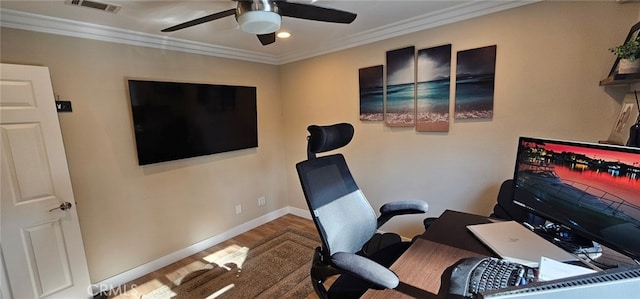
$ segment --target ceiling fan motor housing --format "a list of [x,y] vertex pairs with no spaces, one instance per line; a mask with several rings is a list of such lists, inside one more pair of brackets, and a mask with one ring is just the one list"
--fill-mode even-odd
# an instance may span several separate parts
[[238,4],[236,13],[236,17],[241,29],[246,32],[258,35],[272,33],[278,30],[281,24],[281,17],[278,11],[277,5],[274,1],[264,0],[255,0],[251,1],[238,1]]
[[256,34],[260,42],[265,46],[274,43],[276,38],[276,33],[280,28],[282,16],[294,18],[326,22],[335,23],[349,24],[354,21],[357,15],[354,13],[328,8],[320,7],[308,4],[289,2],[285,0],[232,0],[237,2],[237,7],[218,12],[204,16],[163,29],[162,32],[171,32],[187,28],[229,16],[234,15],[242,31],[253,34]]

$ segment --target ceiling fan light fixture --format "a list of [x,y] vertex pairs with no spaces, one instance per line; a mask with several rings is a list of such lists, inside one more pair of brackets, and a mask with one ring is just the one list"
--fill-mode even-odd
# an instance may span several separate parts
[[256,34],[266,34],[271,33],[276,31],[280,28],[281,22],[281,16],[277,13],[270,11],[246,11],[237,17],[238,22],[242,31],[249,33]]
[[280,38],[286,39],[287,38],[291,37],[291,34],[290,33],[285,31],[280,31],[282,32],[277,33],[277,37]]

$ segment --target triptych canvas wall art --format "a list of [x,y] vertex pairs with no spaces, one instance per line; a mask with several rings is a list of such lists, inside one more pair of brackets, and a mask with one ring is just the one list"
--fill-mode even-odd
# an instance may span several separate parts
[[451,44],[442,46],[419,50],[417,56],[417,100],[416,104],[417,116],[416,130],[427,132],[447,132],[449,129],[449,124],[451,65]]
[[359,83],[360,105],[360,120],[367,121],[380,121],[384,120],[384,88],[383,65],[379,65],[370,67],[359,69]]
[[457,52],[456,81],[455,104],[455,119],[489,119],[493,117],[493,105],[496,52],[496,45],[487,47]]
[[[388,127],[413,127],[420,132],[448,132],[450,123],[452,44],[417,50],[412,46],[386,52],[386,66],[380,65],[359,69],[360,97],[360,120],[365,121],[384,121]],[[459,51],[456,57],[455,90],[454,119],[491,119],[493,115],[493,104],[496,52],[496,45],[474,49]]]
[[387,67],[386,78],[386,94],[385,119],[388,126],[414,126],[415,122],[415,63],[415,47],[407,47],[405,48],[386,52],[386,63]]

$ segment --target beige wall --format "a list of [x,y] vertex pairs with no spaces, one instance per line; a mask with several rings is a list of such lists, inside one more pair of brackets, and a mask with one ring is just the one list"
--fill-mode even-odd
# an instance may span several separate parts
[[[288,205],[306,209],[293,164],[305,158],[306,125],[351,122],[357,127],[354,140],[344,151],[356,180],[376,208],[389,199],[420,198],[430,202],[433,217],[447,208],[488,214],[500,182],[511,175],[517,135],[526,135],[594,141],[606,138],[619,111],[619,101],[625,90],[600,88],[596,83],[608,73],[614,58],[606,49],[622,41],[629,28],[637,19],[639,5],[596,2],[541,3],[278,67],[245,62],[2,28],[1,34],[1,62],[44,65],[50,67],[55,93],[72,101],[74,112],[59,114],[92,281],[97,282],[228,230],[238,225]],[[365,123],[358,120],[358,68],[384,63],[385,51],[411,45],[424,48],[452,42],[454,51],[496,44],[498,48],[494,120],[453,122],[449,133],[416,133],[413,129],[389,128],[379,122]],[[125,77],[258,86],[259,148],[143,167],[137,165],[129,105],[125,87]],[[418,232],[420,217],[407,216],[387,226],[408,234]],[[256,199],[263,194],[268,199],[266,208],[256,208]],[[236,217],[234,205],[243,203],[244,213]]]
[[[368,45],[283,66],[281,71],[282,91],[286,124],[288,186],[289,202],[293,207],[306,207],[298,184],[294,164],[305,158],[306,127],[310,124],[352,123],[355,127],[354,141],[343,150],[356,181],[376,209],[385,202],[394,199],[424,199],[430,203],[430,216],[438,216],[445,208],[485,214],[489,214],[495,201],[500,182],[512,176],[517,137],[521,135],[591,141],[606,140],[619,110],[620,89],[603,89],[597,82],[606,76],[615,58],[607,49],[623,41],[630,27],[637,21],[638,5],[580,1],[576,2],[539,3]],[[381,122],[359,122],[358,83],[358,69],[385,63],[385,51],[414,45],[419,49],[452,43],[454,63],[456,51],[497,44],[494,119],[489,121],[452,121],[449,133],[417,133],[413,128],[388,128]],[[420,232],[420,216],[405,216],[395,219],[382,229],[398,230],[408,235]]]
[[[231,60],[16,30],[2,29],[2,62],[43,65],[49,67],[55,92],[73,103],[73,112],[59,114],[92,282],[96,282],[171,253],[287,205],[285,187],[283,122],[278,67]],[[259,139],[258,148],[142,167],[138,166],[125,77],[223,84],[257,86]],[[266,195],[267,206],[258,208],[257,199]],[[243,213],[236,217],[235,204],[243,204]]]

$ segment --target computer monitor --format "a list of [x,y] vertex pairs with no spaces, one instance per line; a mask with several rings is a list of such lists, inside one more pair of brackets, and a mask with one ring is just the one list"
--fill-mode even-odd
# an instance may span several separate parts
[[613,249],[636,260],[640,260],[640,148],[525,137],[520,137],[515,165],[513,202],[542,217],[553,223],[566,227],[572,232]]

